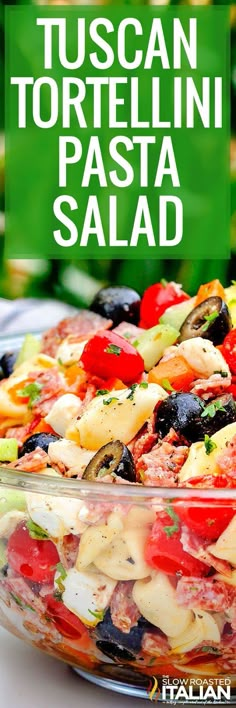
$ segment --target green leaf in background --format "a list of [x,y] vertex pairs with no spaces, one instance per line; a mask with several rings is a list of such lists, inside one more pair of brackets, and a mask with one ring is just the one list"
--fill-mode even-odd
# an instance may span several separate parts
[[[30,261],[20,264],[3,262],[3,244],[4,222],[3,218],[4,200],[4,157],[3,142],[4,134],[0,135],[0,296],[11,298],[27,296],[44,298],[49,297],[60,299],[79,307],[89,305],[97,290],[105,284],[111,283],[124,284],[135,288],[141,293],[149,285],[164,278],[182,283],[184,287],[190,294],[195,294],[199,284],[218,277],[225,286],[236,275],[236,2],[232,3],[227,0],[216,0],[212,4],[226,4],[231,5],[231,129],[232,133],[231,146],[231,210],[232,214],[231,233],[231,240],[232,252],[230,261],[214,261],[214,253],[211,261],[164,261],[160,262],[152,260],[142,262],[138,261],[86,261],[80,262],[72,261],[65,264],[60,261],[50,261],[38,264],[38,268],[32,267]],[[0,131],[4,130],[3,70],[4,66],[4,6],[9,2],[0,2]],[[30,0],[12,0],[12,5],[31,4]],[[171,5],[189,4],[188,0],[171,0]],[[135,0],[126,1],[120,4],[129,5],[146,4],[146,2],[140,3]]]

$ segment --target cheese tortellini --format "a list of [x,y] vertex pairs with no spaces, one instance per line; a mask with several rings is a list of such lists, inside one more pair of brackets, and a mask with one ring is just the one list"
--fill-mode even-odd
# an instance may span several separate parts
[[150,622],[157,627],[169,637],[177,637],[186,631],[191,624],[193,619],[193,613],[188,609],[181,608],[177,603],[176,598],[176,591],[168,577],[163,572],[156,572],[151,579],[145,580],[138,580],[135,584],[133,590],[133,598],[138,607],[141,614]]
[[216,543],[213,544],[208,547],[208,550],[217,558],[228,561],[230,563],[234,566],[236,566],[236,515],[235,515],[223,533],[221,534]]
[[221,637],[219,624],[215,618],[208,612],[196,610],[193,620],[183,632],[177,636],[173,637],[169,637],[169,643],[172,649],[176,653],[180,653],[189,652],[201,643],[205,641],[206,642],[219,643]]
[[109,545],[94,559],[94,563],[97,568],[108,576],[117,580],[133,580],[145,578],[150,574],[150,568],[146,563],[144,559],[144,549],[147,537],[149,532],[148,528],[139,529],[128,529],[117,535],[115,533],[113,539]]
[[98,450],[102,446],[110,442],[116,438],[126,444],[130,442],[148,419],[151,415],[158,401],[165,399],[168,395],[158,384],[148,384],[146,388],[137,385],[136,389],[131,393],[130,389],[114,390],[105,395],[97,396],[92,400],[79,420],[75,422],[74,426],[69,427],[66,432],[66,437],[76,441],[83,447],[93,450]]
[[180,483],[184,482],[190,478],[205,475],[217,474],[219,471],[217,464],[217,459],[219,455],[225,448],[228,442],[233,438],[236,433],[236,423],[234,422],[221,429],[211,436],[211,440],[215,443],[216,447],[207,455],[204,442],[196,442],[191,445],[189,455],[180,472],[179,477],[179,481]]
[[95,561],[97,557],[105,551],[119,531],[109,526],[104,524],[99,526],[94,526],[88,527],[82,535],[80,540],[79,551],[76,563],[76,568],[81,571]]
[[35,371],[43,372],[55,366],[56,366],[56,360],[44,354],[38,354],[16,368],[9,378],[5,379],[0,386],[0,407],[1,417],[13,418],[19,423],[29,413],[28,408],[26,403],[22,403],[19,396],[19,403],[15,401],[11,395],[11,388],[19,385],[19,390],[21,383],[24,387],[28,374]]
[[78,555],[75,567],[79,570],[86,568],[92,563],[96,565],[111,577],[122,580],[137,579],[141,577],[145,577],[150,573],[150,569],[146,564],[142,558],[144,554],[144,545],[152,524],[155,519],[155,512],[151,509],[132,505],[127,514],[117,510],[112,511],[107,518],[107,523],[99,524],[88,527],[81,536]]

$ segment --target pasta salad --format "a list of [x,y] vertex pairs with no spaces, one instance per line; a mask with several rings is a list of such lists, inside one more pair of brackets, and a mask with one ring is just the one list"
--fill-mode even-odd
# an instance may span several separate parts
[[[94,299],[91,308],[61,322],[38,338],[27,334],[19,352],[6,352],[1,356],[0,411],[0,462],[14,475],[25,473],[56,479],[65,477],[69,485],[78,480],[88,486],[92,482],[104,487],[103,501],[87,501],[79,491],[65,497],[43,492],[5,490],[0,500],[0,599],[3,624],[47,651],[94,672],[122,665],[145,676],[156,672],[177,676],[199,672],[208,675],[234,674],[236,662],[236,503],[233,492],[236,483],[236,284],[224,289],[218,280],[200,286],[196,297],[189,297],[177,283],[156,283],[146,290],[142,298],[131,288],[121,287],[103,288]],[[153,489],[146,501],[136,494],[144,487]],[[214,490],[205,503],[201,496],[201,489]],[[111,501],[112,490],[118,487],[122,498]],[[232,492],[217,498],[216,491],[226,489]]]

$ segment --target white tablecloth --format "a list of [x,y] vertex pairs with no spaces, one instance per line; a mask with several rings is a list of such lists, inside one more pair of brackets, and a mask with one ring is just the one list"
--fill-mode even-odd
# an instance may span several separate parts
[[24,298],[12,301],[0,298],[0,335],[30,332],[46,329],[53,326],[63,318],[76,314],[77,309],[65,303],[54,300],[39,300],[35,298]]

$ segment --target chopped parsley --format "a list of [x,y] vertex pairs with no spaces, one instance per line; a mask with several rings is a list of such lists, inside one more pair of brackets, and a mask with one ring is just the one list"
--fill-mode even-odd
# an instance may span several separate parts
[[[53,598],[59,602],[62,601],[62,592],[58,591],[60,590],[55,590],[53,594]],[[51,621],[51,618],[48,619]]]
[[135,383],[133,384],[128,388],[130,388],[130,392],[127,397],[127,399],[132,400],[133,400],[134,396],[134,393],[138,385],[139,384]]
[[32,520],[30,519],[26,524],[30,537],[34,539],[39,540],[47,539],[49,538],[49,534],[42,528]]
[[55,578],[55,583],[57,586],[60,594],[64,592],[65,588],[63,581],[66,579],[67,575],[67,573],[62,563],[60,562],[58,562],[55,567],[57,572],[58,573],[59,573],[58,577]]
[[220,653],[218,648],[217,647],[207,646],[208,645],[201,647],[201,651],[205,653],[218,654]]
[[146,382],[144,381],[139,384],[135,383],[131,385],[130,384],[129,390],[130,388],[130,393],[128,394],[127,399],[132,400],[134,399],[134,393],[137,387],[145,389],[148,388],[148,382]]
[[161,285],[164,287],[166,287],[168,283],[168,281],[164,278],[163,277],[160,281]]
[[153,657],[149,660],[148,665],[148,666],[152,666],[155,662],[157,657]]
[[28,604],[23,602],[20,597],[16,595],[12,592],[10,592],[10,595],[17,605],[23,609],[28,609],[32,611],[32,612],[36,612],[36,611],[32,606]]
[[164,378],[161,382],[161,386],[167,391],[174,392],[172,391],[176,391],[175,390],[172,386],[168,378]]
[[171,526],[165,526],[163,530],[165,530],[164,531],[168,537],[171,537],[174,533],[179,531],[179,518],[172,506],[168,505],[165,509],[166,512],[174,522]]
[[37,382],[34,382],[27,385],[22,389],[21,389],[17,392],[17,396],[21,398],[28,398],[28,409],[32,409],[33,405],[38,401],[40,397],[40,393],[42,389],[42,384],[41,384]]
[[205,315],[204,318],[206,321],[205,325],[203,326],[202,331],[203,332],[207,331],[210,324],[215,321],[219,314],[217,311],[215,311],[208,315]]
[[63,363],[60,357],[57,359],[58,364],[61,366],[63,366]]
[[67,577],[67,573],[66,570],[61,562],[58,562],[55,567],[56,567],[57,572],[60,573],[62,580],[63,580]]
[[106,353],[113,354],[117,356],[119,356],[122,350],[121,347],[118,346],[114,344],[109,344],[105,351]]
[[109,393],[109,390],[107,389],[98,389],[96,392],[96,396],[105,395]]
[[107,406],[111,404],[111,403],[120,400],[116,397],[109,397],[108,399],[104,399],[103,401],[103,405],[106,405]]
[[228,377],[228,372],[226,371],[220,370],[216,370],[215,369],[214,374],[218,374],[221,375],[222,378],[224,378]]
[[179,523],[179,517],[171,505],[168,505],[165,509],[166,512],[174,521]]
[[104,620],[105,610],[101,610],[93,611],[89,609],[88,610],[89,614],[90,614],[94,617],[100,621]]
[[217,448],[217,446],[215,442],[208,436],[210,435],[205,434],[204,438],[204,442],[205,450],[207,455],[210,455],[213,450]]
[[212,403],[207,406],[206,407],[201,414],[201,417],[208,417],[213,418],[215,415],[217,411],[217,410],[225,412],[225,408],[222,406],[220,401],[219,400]]
[[174,533],[175,533],[179,531],[179,525],[175,524],[174,524],[170,526],[165,526],[163,529],[169,539]]

